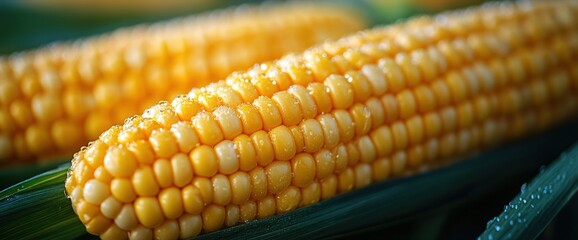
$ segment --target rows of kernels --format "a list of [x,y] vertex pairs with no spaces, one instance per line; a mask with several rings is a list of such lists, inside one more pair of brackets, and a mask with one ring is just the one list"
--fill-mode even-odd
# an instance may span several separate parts
[[[199,217],[204,231],[212,231],[239,223],[284,212],[319,201],[391,176],[405,176],[438,165],[482,147],[490,146],[530,130],[532,116],[536,116],[537,125],[544,127],[561,120],[576,111],[576,97],[562,89],[570,83],[567,65],[550,65],[543,74],[522,73],[533,78],[519,82],[513,81],[521,70],[526,72],[528,67],[517,64],[515,68],[494,71],[491,64],[477,62],[466,64],[459,63],[444,71],[439,71],[435,81],[425,79],[411,91],[404,82],[399,89],[388,88],[378,96],[373,89],[380,84],[372,84],[367,72],[359,71],[359,76],[347,78],[353,93],[354,104],[342,110],[333,103],[331,87],[324,88],[334,80],[315,82],[310,81],[300,82],[306,86],[293,85],[286,90],[297,99],[304,116],[299,124],[288,126],[271,124],[267,130],[262,122],[273,121],[262,114],[251,103],[260,98],[265,107],[276,107],[280,115],[272,117],[275,123],[281,121],[285,104],[295,104],[290,101],[274,101],[265,96],[254,97],[237,93],[248,102],[231,107],[240,115],[240,106],[252,107],[256,122],[261,121],[261,126],[255,127],[248,120],[231,142],[221,137],[219,141],[202,141],[191,150],[190,157],[194,171],[192,183],[181,190],[182,197],[193,200],[182,202],[185,212]],[[90,177],[76,175],[67,182],[67,189],[76,205],[77,212],[87,224],[88,231],[116,231],[117,226],[110,227],[110,221],[99,216],[98,210],[85,200],[78,189],[87,185]],[[145,203],[151,206],[150,210],[141,209],[142,213],[135,207],[136,215],[160,216],[162,222],[150,228],[155,234],[176,225],[164,211],[161,201],[148,196]],[[218,152],[229,151],[220,149],[221,144],[234,146],[241,171],[226,176],[220,173],[221,159]],[[371,61],[362,52],[345,51],[342,56],[356,66]],[[96,171],[82,162],[86,152],[76,157],[73,173],[88,173]],[[151,178],[156,184],[161,185],[159,178],[175,172],[169,170],[156,172],[149,167]],[[455,47],[465,60],[469,59],[468,42],[457,42]],[[430,106],[417,96],[432,91],[435,106]],[[490,78],[500,76],[500,71],[506,72],[499,87],[493,90]],[[527,83],[543,82],[546,91],[532,91]],[[424,47],[424,43],[417,37],[403,49]],[[316,73],[305,67],[292,74],[305,74],[317,78]],[[101,140],[114,145],[115,131],[111,131]],[[114,208],[106,211],[106,215],[113,215],[118,207],[108,200],[102,200]],[[209,111],[191,116],[205,115],[209,118],[216,114],[210,108]],[[224,125],[212,124],[215,132],[224,131]],[[246,192],[235,192],[233,185],[238,185]],[[100,200],[100,195],[87,196],[92,201]],[[234,158],[227,158],[223,163],[229,167]],[[524,52],[515,52],[512,59],[521,56]],[[405,78],[407,73],[400,70],[398,75]],[[355,94],[366,91],[367,98]],[[344,127],[349,121],[354,129]],[[285,94],[282,90],[269,95]],[[160,157],[156,162],[169,162]],[[294,144],[281,145],[282,140]],[[448,82],[449,71],[454,79]],[[173,188],[165,185],[160,191]],[[233,85],[236,81],[231,80],[225,83]],[[305,111],[314,110],[306,117]],[[202,171],[198,173],[195,162]],[[204,139],[212,139],[210,134]],[[146,219],[148,225],[153,221]],[[388,78],[382,78],[389,84]]]
[[[226,10],[221,13],[197,17],[190,17],[159,24],[122,29],[106,35],[76,41],[69,44],[54,44],[42,49],[13,54],[1,60],[0,102],[1,114],[0,135],[2,139],[0,161],[16,158],[21,159],[45,159],[68,154],[87,142],[95,139],[110,126],[121,123],[126,117],[140,112],[157,101],[171,98],[192,88],[223,78],[233,71],[248,67],[255,63],[276,58],[289,51],[299,51],[327,38],[334,38],[358,29],[363,25],[358,17],[339,7],[311,5],[302,3]],[[221,104],[215,96],[204,96],[202,103],[206,108],[214,108]],[[281,38],[274,36],[280,25],[291,36]],[[239,96],[233,96],[226,101],[233,106],[239,103]],[[236,134],[234,128],[224,130],[224,138]],[[274,49],[259,49],[274,44]],[[274,92],[280,90],[276,88],[265,92]]]

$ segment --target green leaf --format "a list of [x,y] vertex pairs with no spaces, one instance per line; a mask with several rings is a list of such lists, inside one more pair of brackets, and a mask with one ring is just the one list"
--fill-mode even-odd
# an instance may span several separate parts
[[542,172],[528,184],[524,184],[521,188],[521,192],[506,206],[501,214],[488,222],[487,228],[478,239],[536,239],[550,222],[567,203],[578,190],[578,143],[577,143],[544,171]]

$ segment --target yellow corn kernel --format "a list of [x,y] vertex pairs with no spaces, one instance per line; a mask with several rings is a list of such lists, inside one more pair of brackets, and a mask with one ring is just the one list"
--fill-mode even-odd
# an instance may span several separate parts
[[[335,42],[327,42],[302,54],[291,54],[277,61],[259,64],[247,71],[233,74],[224,81],[214,83],[202,89],[193,89],[189,97],[153,107],[144,116],[131,118],[121,127],[113,127],[88,148],[75,155],[73,168],[65,186],[77,212],[89,231],[107,236],[123,233],[161,236],[166,229],[176,229],[170,237],[187,236],[212,231],[306,206],[378,181],[420,173],[465,157],[477,151],[524,136],[565,120],[578,111],[573,82],[576,75],[570,66],[576,56],[561,51],[573,52],[576,44],[566,34],[547,29],[561,23],[550,19],[542,26],[529,27],[527,18],[516,17],[482,21],[487,9],[481,12],[473,9],[464,14],[415,20],[395,27],[373,30]],[[513,45],[516,32],[507,37],[502,30],[522,25],[522,40]],[[524,4],[524,15],[543,14],[543,9]],[[130,161],[127,168],[109,158],[115,154]],[[529,70],[538,63],[531,54],[544,57],[542,69]],[[558,8],[565,8],[563,3],[547,3]],[[165,56],[168,52],[158,48],[158,56]],[[87,69],[85,75],[103,73]],[[193,231],[178,229],[191,224]],[[44,85],[55,88],[48,77]],[[129,210],[132,204],[138,224]]]

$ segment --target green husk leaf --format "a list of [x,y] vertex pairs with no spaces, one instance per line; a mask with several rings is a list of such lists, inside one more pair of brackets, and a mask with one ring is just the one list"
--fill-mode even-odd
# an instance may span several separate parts
[[[532,137],[485,153],[455,164],[413,177],[398,179],[379,183],[285,214],[251,222],[231,228],[200,236],[204,239],[227,239],[232,238],[255,239],[276,239],[281,237],[302,238],[348,238],[378,228],[390,228],[407,221],[423,221],[425,215],[434,212],[444,212],[494,191],[506,182],[511,181],[521,174],[535,171],[545,163],[544,159],[552,159],[576,140],[578,133],[578,124],[575,122],[542,135]],[[0,192],[0,231],[5,239],[29,239],[42,238],[57,239],[84,238],[89,237],[72,209],[64,190],[64,182],[67,171],[67,165],[45,173],[15,185]],[[428,233],[415,233],[417,239],[427,236],[430,231],[436,231],[440,229],[417,228],[421,231],[428,231]],[[430,221],[439,225],[443,224],[444,218]],[[508,168],[498,166],[517,166]]]
[[525,184],[521,187],[521,191],[509,204],[504,207],[504,211],[499,216],[495,217],[488,222],[487,229],[482,233],[478,239],[536,239],[550,222],[575,194],[578,190],[578,143],[561,155],[561,157],[553,163],[530,182],[530,184]]

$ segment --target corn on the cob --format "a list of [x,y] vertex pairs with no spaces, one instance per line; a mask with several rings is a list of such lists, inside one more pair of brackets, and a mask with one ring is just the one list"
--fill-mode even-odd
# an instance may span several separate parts
[[118,30],[110,34],[78,41],[73,43],[54,44],[48,47],[28,52],[18,53],[0,59],[0,163],[10,159],[39,159],[72,154],[81,146],[98,137],[103,131],[163,99],[170,99],[189,90],[223,78],[231,72],[249,67],[256,63],[277,58],[288,52],[301,51],[315,43],[361,29],[363,25],[362,19],[353,12],[340,7],[302,3],[268,4],[257,7],[243,7],[146,26],[141,26]]
[[406,23],[370,30],[306,50],[303,54],[292,54],[274,62],[259,65],[247,71],[233,74],[224,80],[190,92],[189,96],[179,96],[170,103],[162,102],[146,111],[144,115],[127,119],[123,126],[114,126],[75,155],[66,186],[75,211],[90,233],[106,238],[186,238],[253,220],[284,213],[381,180],[421,172],[507,140],[523,136],[569,118],[578,111],[578,28],[578,4],[557,2],[541,4],[493,4],[470,10],[414,19]]

